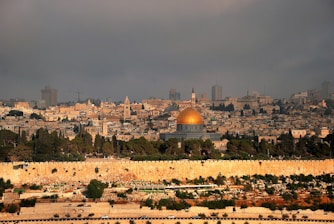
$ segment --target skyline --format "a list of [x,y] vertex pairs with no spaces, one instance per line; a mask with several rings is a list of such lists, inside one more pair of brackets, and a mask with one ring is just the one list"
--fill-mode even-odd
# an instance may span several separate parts
[[210,99],[211,87],[216,84],[223,86],[223,97],[230,96],[240,97],[246,95],[247,91],[254,91],[277,98],[288,98],[293,93],[315,88],[319,89],[322,82],[326,80],[333,82],[334,66],[332,62],[334,55],[334,3],[330,1],[310,1],[306,0],[286,1],[266,1],[262,0],[240,1],[176,1],[158,2],[151,0],[145,0],[138,2],[126,1],[80,1],[2,0],[0,6],[0,98],[5,99],[13,98],[40,99],[40,90],[48,85],[58,90],[58,97],[60,102],[76,100],[78,90],[82,99],[88,98],[103,99],[109,98],[113,101],[124,100],[125,96],[136,101],[151,97],[168,98],[169,89],[174,88],[180,92],[182,99],[190,98],[191,88],[195,88],[196,94],[206,93]]
[[[84,102],[88,100],[97,100],[103,102],[124,102],[128,98],[128,94],[124,96],[124,99],[114,100],[110,97],[102,98],[96,98],[90,97],[82,98],[82,92],[76,91],[73,100],[64,101],[60,101],[56,100],[57,104],[75,102]],[[22,97],[18,97],[0,98],[0,103],[1,100],[10,101],[22,101],[33,102],[44,101],[43,96],[45,99],[44,93],[46,89],[51,88],[51,90],[55,92],[56,95],[52,96],[58,99],[58,90],[50,86],[46,86],[40,90],[41,93],[40,98],[33,99],[29,99]],[[192,96],[191,96],[190,92],[186,93],[186,96],[182,97],[179,92],[177,92],[179,99],[171,99],[171,95],[170,91],[174,90],[176,89],[171,88],[169,92],[166,96],[160,98],[155,96],[151,96],[147,98],[143,98],[138,100],[134,99],[135,100],[129,99],[129,101],[134,103],[153,98],[165,100],[179,100],[181,101],[186,100],[190,100]],[[297,92],[293,92],[289,97],[285,98],[286,97],[280,98],[271,98],[275,100],[284,99],[288,99],[293,97],[298,94],[305,93],[311,91],[311,95],[313,95],[315,89],[318,94],[318,96],[323,99],[327,99],[327,97],[322,96],[323,89],[319,88],[310,89]],[[225,100],[229,98],[240,98],[250,96],[267,96],[271,97],[273,96],[263,94],[255,90],[253,91],[246,90],[246,94],[239,96],[222,96],[219,100]],[[203,99],[207,98],[208,100],[213,101],[212,97],[217,97],[212,95],[218,93],[213,93],[213,88],[217,86],[222,87],[218,84],[214,84],[211,89],[211,93],[203,92],[199,93],[194,91],[196,99]],[[326,79],[323,83],[328,82]],[[331,81],[332,85],[334,84]],[[331,93],[334,94],[334,92]]]

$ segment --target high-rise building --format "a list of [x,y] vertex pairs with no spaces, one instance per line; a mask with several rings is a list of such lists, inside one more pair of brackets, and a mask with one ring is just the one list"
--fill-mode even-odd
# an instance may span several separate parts
[[212,86],[212,101],[222,100],[222,86],[215,84],[217,85]]
[[176,89],[170,89],[169,94],[169,100],[180,100],[180,92],[177,92]]
[[321,85],[321,95],[322,97],[328,99],[329,97],[330,99],[333,92],[333,86],[332,82],[328,81],[324,81]]
[[46,86],[45,88],[41,90],[41,99],[45,101],[45,106],[47,107],[52,106],[56,106],[58,102],[57,95],[57,90],[50,87],[51,86]]

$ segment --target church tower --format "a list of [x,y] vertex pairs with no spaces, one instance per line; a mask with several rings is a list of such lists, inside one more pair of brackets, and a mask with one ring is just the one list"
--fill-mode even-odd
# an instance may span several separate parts
[[191,101],[191,106],[195,106],[196,102],[196,96],[194,90],[194,88],[192,88]]
[[130,103],[130,101],[127,95],[124,102],[124,115],[123,117],[124,121],[132,119],[131,118]]

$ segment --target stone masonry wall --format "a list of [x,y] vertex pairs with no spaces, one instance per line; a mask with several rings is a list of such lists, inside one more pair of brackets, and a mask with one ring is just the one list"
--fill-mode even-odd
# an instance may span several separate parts
[[185,160],[177,161],[146,161],[142,162],[114,160],[107,160],[103,162],[57,162],[29,163],[25,166],[23,162],[5,163],[0,163],[0,176],[6,180],[10,179],[12,183],[16,184],[31,183],[42,184],[51,183],[71,183],[79,181],[86,183],[95,178],[104,181],[124,181],[141,180],[157,182],[174,178],[181,180],[198,178],[199,176],[206,177],[211,176],[215,178],[220,174],[227,177],[232,176],[238,176],[258,174],[286,175],[297,174],[305,174],[320,175],[326,173],[334,174],[334,160],[285,160],[281,161],[277,160],[273,161],[265,160],[234,160],[230,161],[222,160],[192,161]]

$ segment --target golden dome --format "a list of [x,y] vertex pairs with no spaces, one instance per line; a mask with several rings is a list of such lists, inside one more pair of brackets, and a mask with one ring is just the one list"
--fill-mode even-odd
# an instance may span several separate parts
[[203,124],[203,120],[202,117],[199,112],[194,109],[190,107],[189,107],[180,112],[180,113],[177,118],[177,124]]

